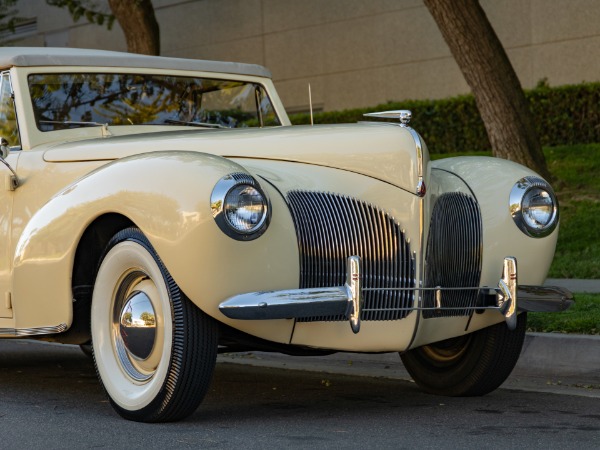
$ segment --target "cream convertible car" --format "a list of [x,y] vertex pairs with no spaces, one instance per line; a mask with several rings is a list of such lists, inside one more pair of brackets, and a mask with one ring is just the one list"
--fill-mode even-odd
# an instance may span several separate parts
[[2,139],[0,210],[0,337],[34,338],[79,345],[91,343],[98,375],[117,413],[128,419],[151,422],[179,420],[195,411],[209,387],[217,353],[256,349],[304,355],[341,351],[364,352],[397,352],[419,386],[430,393],[456,396],[482,395],[500,386],[518,359],[525,332],[527,311],[559,311],[571,305],[570,292],[541,286],[551,262],[558,233],[558,205],[550,185],[526,167],[495,158],[452,158],[431,162],[423,139],[408,125],[409,111],[389,111],[373,115],[398,119],[393,123],[378,120],[351,125],[291,126],[266,69],[253,65],[150,57],[111,52],[60,49],[0,48],[0,133]]

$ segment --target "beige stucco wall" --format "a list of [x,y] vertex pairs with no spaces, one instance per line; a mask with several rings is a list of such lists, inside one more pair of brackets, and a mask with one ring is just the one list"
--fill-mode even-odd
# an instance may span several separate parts
[[[436,26],[420,0],[153,0],[161,29],[162,55],[259,63],[269,67],[284,103],[289,110],[306,110],[308,103],[307,84],[311,83],[314,107],[327,110],[374,105],[385,101],[412,98],[439,98],[468,92],[468,88]],[[524,87],[532,87],[543,77],[554,85],[600,80],[600,0],[480,0],[503,44]],[[21,45],[49,45],[126,50],[125,41],[117,23],[112,31],[81,21],[75,25],[66,11],[47,6],[42,0],[20,0],[18,7],[22,16],[37,17],[37,32],[21,41]]]

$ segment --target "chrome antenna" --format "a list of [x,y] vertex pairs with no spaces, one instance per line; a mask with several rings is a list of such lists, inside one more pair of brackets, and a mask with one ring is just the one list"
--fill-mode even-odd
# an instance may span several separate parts
[[313,116],[312,96],[311,93],[311,87],[310,82],[308,85],[309,101],[310,117],[310,121],[312,127],[314,125]]

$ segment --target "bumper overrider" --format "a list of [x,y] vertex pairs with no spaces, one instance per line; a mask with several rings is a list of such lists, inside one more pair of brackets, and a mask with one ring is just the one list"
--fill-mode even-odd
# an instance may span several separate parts
[[509,329],[516,328],[517,312],[557,312],[567,310],[574,302],[572,292],[560,287],[548,287],[525,285],[517,285],[517,262],[515,257],[505,257],[503,264],[503,273],[496,287],[446,287],[440,286],[428,288],[421,287],[409,288],[361,288],[361,265],[359,256],[350,256],[347,260],[347,280],[344,286],[257,292],[241,294],[231,297],[219,305],[220,311],[228,318],[242,320],[298,319],[317,316],[343,315],[347,318],[354,333],[358,333],[360,329],[361,312],[368,310],[363,309],[362,292],[373,290],[392,290],[435,291],[435,307],[415,306],[401,309],[409,311],[445,311],[457,309],[464,310],[464,305],[459,308],[441,306],[443,293],[453,290],[478,290],[478,301],[476,305],[466,308],[476,312],[482,312],[486,310],[496,310],[503,315]]

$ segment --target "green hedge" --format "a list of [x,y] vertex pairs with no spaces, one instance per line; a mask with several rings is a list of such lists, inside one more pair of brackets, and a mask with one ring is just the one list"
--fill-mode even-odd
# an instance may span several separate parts
[[[446,153],[472,151],[489,151],[491,147],[472,95],[466,95],[438,100],[408,100],[400,102],[390,102],[372,107],[329,112],[314,113],[315,124],[350,123],[368,119],[363,117],[364,113],[369,112],[402,109],[409,109],[414,114],[411,123],[424,138],[430,151],[436,153]],[[543,146],[596,143],[600,142],[600,83],[586,83],[556,87],[550,87],[542,80],[535,89],[525,91],[533,112],[539,137]],[[310,124],[310,114],[294,114],[289,116],[293,124]]]

